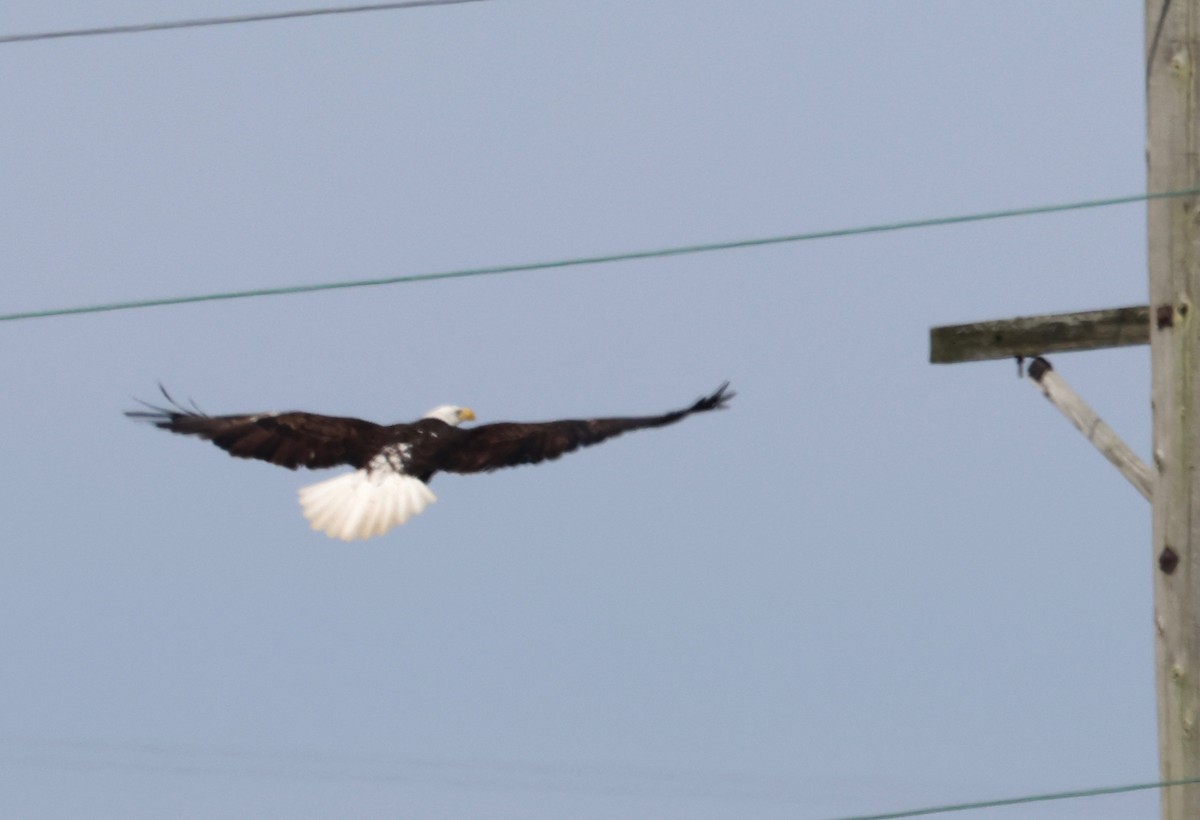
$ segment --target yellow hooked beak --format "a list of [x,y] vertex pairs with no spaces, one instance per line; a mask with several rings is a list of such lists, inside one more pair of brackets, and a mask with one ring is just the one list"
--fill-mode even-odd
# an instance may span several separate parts
[[469,408],[461,408],[458,414],[460,421],[474,421],[476,418],[476,414]]

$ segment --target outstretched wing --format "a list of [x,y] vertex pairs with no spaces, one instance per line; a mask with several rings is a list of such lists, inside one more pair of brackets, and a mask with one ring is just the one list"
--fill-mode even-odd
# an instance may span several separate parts
[[498,423],[462,430],[438,456],[437,470],[455,473],[473,473],[555,459],[578,448],[596,444],[629,431],[673,424],[692,414],[723,408],[734,395],[725,382],[717,391],[686,408],[655,416],[602,418],[583,420],[565,420],[537,423]]
[[149,421],[159,428],[207,439],[236,457],[258,459],[292,469],[300,467],[321,468],[344,464],[360,467],[379,449],[383,427],[357,418],[326,416],[312,413],[296,412],[214,416],[180,406],[163,390],[172,406],[166,408],[147,405],[147,410],[126,412],[127,417]]

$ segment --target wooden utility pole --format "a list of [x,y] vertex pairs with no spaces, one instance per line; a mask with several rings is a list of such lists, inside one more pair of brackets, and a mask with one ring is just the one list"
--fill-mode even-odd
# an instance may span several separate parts
[[[1151,201],[1147,205],[1151,317],[1153,453],[1157,474],[1153,503],[1154,580],[1159,749],[1162,780],[1200,778],[1200,488],[1200,322],[1194,307],[1200,307],[1200,198],[1191,196]],[[1195,190],[1200,181],[1200,0],[1146,0],[1147,132],[1148,191]],[[1163,820],[1195,820],[1200,817],[1200,784],[1162,790]]]
[[1200,52],[1200,0],[1145,0],[1145,53],[1147,101],[1147,193],[1169,195],[1148,200],[1149,306],[1032,317],[934,328],[931,334],[931,362],[948,363],[1150,343],[1152,365],[1153,467],[1144,464],[1042,358],[1037,358],[1028,371],[1041,390],[1153,505],[1152,556],[1160,776],[1163,781],[1182,783],[1161,790],[1162,820],[1200,820],[1200,783],[1185,782],[1200,779],[1200,194]]

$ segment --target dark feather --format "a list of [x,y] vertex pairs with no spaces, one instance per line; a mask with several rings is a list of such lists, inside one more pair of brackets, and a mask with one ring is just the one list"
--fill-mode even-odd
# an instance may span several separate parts
[[149,421],[159,428],[207,439],[236,457],[258,459],[289,468],[320,468],[344,464],[361,468],[388,445],[404,445],[404,471],[427,482],[435,472],[474,473],[555,459],[580,447],[593,445],[630,431],[673,424],[692,414],[725,408],[734,395],[725,382],[718,390],[683,409],[653,416],[563,420],[538,423],[496,423],[463,430],[436,419],[423,419],[414,423],[383,426],[359,419],[302,412],[213,416],[180,405],[163,389],[169,408],[145,404],[147,410],[126,412],[130,418]]
[[655,416],[602,418],[583,420],[565,420],[537,423],[496,423],[463,430],[456,430],[449,443],[429,462],[437,464],[437,470],[455,473],[480,472],[555,459],[578,448],[594,445],[629,431],[664,426],[675,423],[692,414],[725,408],[734,395],[726,382],[714,393],[697,401],[689,407]]
[[209,440],[234,456],[261,460],[292,469],[300,467],[320,468],[346,464],[357,467],[364,466],[383,444],[383,427],[357,418],[327,416],[303,412],[209,416],[199,411],[181,406],[163,389],[171,407],[159,407],[144,403],[148,410],[126,412],[127,417],[148,421],[160,428]]

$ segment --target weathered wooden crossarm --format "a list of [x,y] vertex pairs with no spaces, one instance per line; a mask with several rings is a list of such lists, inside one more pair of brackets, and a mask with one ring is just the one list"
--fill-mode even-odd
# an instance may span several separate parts
[[1028,375],[1044,394],[1072,423],[1121,473],[1147,500],[1151,500],[1153,491],[1153,472],[1136,454],[1087,404],[1053,369],[1046,359],[1038,356],[1028,367]]
[[1051,353],[1149,344],[1150,310],[1146,305],[1109,309],[1070,313],[1052,314],[938,327],[931,328],[930,359],[932,363],[956,363],[1023,356],[1028,357]]

